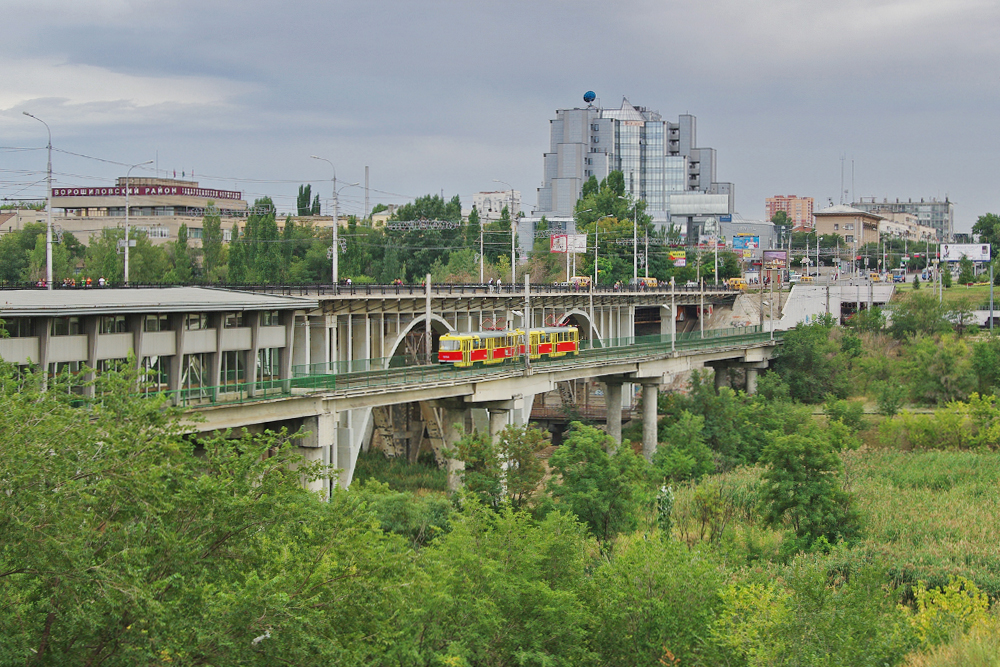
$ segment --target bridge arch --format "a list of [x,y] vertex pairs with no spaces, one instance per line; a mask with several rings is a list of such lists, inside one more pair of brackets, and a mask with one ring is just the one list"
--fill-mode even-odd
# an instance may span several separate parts
[[[419,326],[426,326],[427,316],[424,314],[410,321],[399,333],[389,352],[389,357],[394,357],[406,339],[407,335]],[[444,318],[432,313],[430,325],[432,334],[432,346],[440,335],[451,332],[456,330]]]
[[591,319],[588,313],[579,309],[573,309],[563,314],[556,324],[560,326],[565,325],[572,325],[577,326],[581,334],[581,338],[584,338],[599,342],[603,347],[603,340],[598,329]]

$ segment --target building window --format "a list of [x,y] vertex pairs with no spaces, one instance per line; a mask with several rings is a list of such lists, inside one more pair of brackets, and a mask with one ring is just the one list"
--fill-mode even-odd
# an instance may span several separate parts
[[7,318],[2,325],[2,330],[6,332],[9,337],[14,338],[32,337],[36,336],[35,331],[34,320],[29,318]]
[[165,391],[169,390],[169,362],[167,358],[158,356],[144,357],[141,365],[141,369],[144,377],[144,383],[143,390],[145,393]]
[[185,330],[200,330],[208,328],[208,317],[206,313],[190,313],[185,316]]
[[847,235],[845,238],[846,242],[850,243],[853,242],[854,242],[854,236],[852,235]]
[[[182,366],[181,387],[182,391],[190,392],[193,390],[200,390],[207,387],[207,381],[209,373],[209,367],[206,353],[184,354]],[[208,395],[203,392],[198,391],[197,393],[201,395]]]
[[839,230],[839,223],[834,223],[833,228],[835,231]]
[[279,379],[280,371],[280,348],[267,348],[259,350],[257,363],[256,376],[256,381],[267,381]]
[[277,326],[280,324],[279,317],[279,311],[275,311],[261,311],[261,326]]
[[855,228],[854,227],[853,223],[845,223],[844,228],[846,230],[852,230]]
[[55,336],[80,335],[80,317],[57,317],[52,319],[51,335]]
[[232,387],[245,382],[245,368],[244,357],[245,353],[242,351],[227,351],[222,354],[222,364],[220,381],[223,387]]
[[224,320],[224,328],[229,329],[243,327],[243,311],[238,312],[226,313]]
[[114,316],[101,316],[99,324],[99,334],[110,334],[127,332],[127,327],[125,317],[124,315],[118,315]]
[[170,327],[168,317],[166,314],[147,314],[144,319],[144,331],[151,332],[168,331]]

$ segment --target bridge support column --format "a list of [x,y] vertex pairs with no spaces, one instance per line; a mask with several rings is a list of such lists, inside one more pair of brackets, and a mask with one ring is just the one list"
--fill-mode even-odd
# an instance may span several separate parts
[[499,408],[490,408],[489,413],[489,434],[491,438],[495,438],[507,427],[510,413],[509,409]]
[[[464,435],[466,415],[466,408],[445,407],[442,411],[443,440],[446,447],[453,448]],[[447,461],[448,483],[449,491],[453,492],[459,489],[461,485],[461,474],[464,470],[464,461],[448,457]]]
[[622,410],[622,381],[605,381],[606,423],[607,432],[614,440],[617,446],[621,444],[622,421],[621,422]]
[[[337,465],[336,457],[337,433],[337,414],[332,412],[326,412],[318,415],[304,418],[302,428],[307,434],[302,438],[298,440],[297,449],[309,463],[317,461],[325,465]],[[325,500],[329,498],[330,486],[329,476],[315,480],[310,481],[304,484],[311,491],[321,492]]]
[[714,365],[714,387],[717,394],[718,394],[722,387],[727,386],[727,367],[722,365]]
[[658,446],[658,430],[657,411],[658,393],[659,387],[658,383],[643,383],[642,387],[643,437],[643,456],[651,462]]
[[746,392],[748,395],[752,395],[756,394],[757,388],[758,370],[754,367],[746,367]]

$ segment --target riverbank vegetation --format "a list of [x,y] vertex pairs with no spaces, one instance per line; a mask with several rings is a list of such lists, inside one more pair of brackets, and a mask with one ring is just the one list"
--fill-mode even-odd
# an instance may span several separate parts
[[790,331],[772,372],[764,374],[753,397],[695,373],[688,393],[661,396],[658,453],[648,462],[628,440],[619,447],[595,426],[574,421],[556,449],[537,429],[509,427],[495,443],[480,433],[466,437],[448,454],[465,460],[462,491],[447,495],[444,476],[425,461],[412,469],[368,453],[351,487],[324,500],[302,488],[302,481],[331,472],[296,455],[296,438],[284,432],[242,437],[231,434],[195,441],[186,436],[179,411],[134,394],[137,377],[112,371],[97,376],[99,400],[68,391],[74,377],[54,378],[43,392],[40,378],[4,367],[0,380],[0,664],[409,665],[418,666],[817,665],[997,665],[1000,589],[1000,408],[996,403],[997,339],[922,324],[913,331],[843,329],[823,321]]

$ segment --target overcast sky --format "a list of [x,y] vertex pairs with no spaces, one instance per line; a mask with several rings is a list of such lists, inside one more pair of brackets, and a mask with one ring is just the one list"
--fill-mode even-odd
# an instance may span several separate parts
[[[619,107],[623,95],[674,120],[681,112],[697,115],[699,145],[717,149],[717,179],[735,183],[737,212],[747,219],[762,219],[766,196],[785,193],[816,197],[817,208],[840,201],[842,157],[848,197],[945,198],[956,201],[956,231],[967,231],[982,212],[1000,212],[1000,136],[995,125],[1000,114],[1000,2],[975,0],[702,0],[698,2],[663,0],[518,0],[486,3],[475,0],[370,0],[366,2],[223,0],[0,0],[3,18],[0,55],[0,198],[44,197],[45,151],[9,151],[45,146],[45,129],[21,111],[34,113],[52,128],[57,186],[110,184],[126,165],[156,158],[161,172],[191,172],[203,187],[243,190],[248,199],[270,194],[282,211],[293,208],[298,183],[312,183],[329,200],[331,167],[308,156],[329,157],[341,182],[363,182],[365,165],[370,166],[371,204],[399,202],[428,193],[459,194],[467,208],[475,191],[506,188],[496,178],[520,189],[526,209],[534,205],[555,109],[583,106],[582,93],[594,89],[604,106]],[[340,196],[344,211],[362,213],[364,189],[347,187]]]

